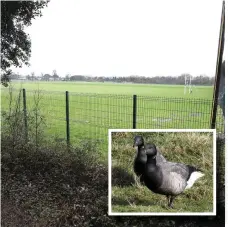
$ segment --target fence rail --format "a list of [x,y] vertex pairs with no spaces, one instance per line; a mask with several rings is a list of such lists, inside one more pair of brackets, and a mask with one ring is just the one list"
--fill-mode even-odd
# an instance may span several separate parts
[[[84,138],[107,141],[107,133],[109,128],[135,128],[144,129],[173,128],[177,129],[190,128],[194,129],[201,128],[210,128],[211,111],[212,105],[212,100],[202,99],[179,98],[161,97],[118,95],[90,94],[75,93],[66,91],[66,92],[31,91],[23,89],[22,95],[23,99],[22,107],[23,107],[24,118],[25,136],[29,138],[28,127],[29,129],[28,115],[34,108],[34,103],[39,103],[39,110],[41,115],[45,118],[47,127],[45,131],[47,135],[73,143]],[[10,90],[13,95],[8,93],[6,89],[2,89],[2,111],[9,112],[9,98],[17,95],[20,90]],[[224,121],[221,109],[218,107],[216,127],[218,132],[224,133]]]

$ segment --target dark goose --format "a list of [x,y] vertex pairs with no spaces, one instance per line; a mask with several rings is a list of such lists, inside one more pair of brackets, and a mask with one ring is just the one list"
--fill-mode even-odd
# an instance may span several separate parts
[[157,162],[157,150],[155,145],[148,149],[144,150],[144,148],[140,148],[140,152],[146,153],[147,157],[147,162],[145,167],[144,178],[145,185],[153,192],[159,194],[166,195],[168,202],[168,207],[173,207],[173,201],[175,197],[183,192],[184,190],[192,187],[195,181],[204,175],[201,171],[196,168],[192,166],[179,163],[169,162]]
[[[145,171],[145,167],[147,160],[147,156],[145,152],[145,150],[150,149],[155,145],[151,144],[145,144],[142,136],[135,136],[134,141],[134,143],[133,147],[137,147],[137,153],[134,162],[134,171],[137,176],[140,177],[140,182],[143,183],[143,176]],[[158,150],[157,153],[157,162],[166,162],[166,160]]]

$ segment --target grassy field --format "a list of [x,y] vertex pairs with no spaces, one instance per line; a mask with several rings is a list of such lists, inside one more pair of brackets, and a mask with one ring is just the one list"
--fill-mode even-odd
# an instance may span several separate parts
[[[112,133],[112,199],[112,212],[212,212],[213,208],[213,146],[212,133],[196,133],[190,132],[160,133],[151,133],[147,132],[141,133],[135,133],[128,132],[126,133]],[[169,209],[167,206],[167,200],[165,196],[153,193],[145,186],[140,187],[134,179],[133,164],[135,153],[133,146],[133,139],[135,135],[143,135],[146,142],[149,143],[155,143],[167,160],[177,162],[188,164],[201,168],[205,175],[196,182],[191,189],[186,190],[183,194],[177,197],[174,201],[174,209]]]
[[20,88],[22,87],[29,90],[37,90],[38,88],[42,90],[51,91],[65,92],[66,90],[70,92],[85,93],[108,94],[138,95],[147,96],[172,97],[179,98],[179,97],[190,98],[195,98],[212,99],[213,93],[213,86],[199,86],[193,87],[193,94],[186,93],[184,96],[184,85],[170,85],[140,84],[118,83],[111,83],[105,82],[107,83],[95,82],[63,82],[65,81],[47,82],[40,81],[38,82],[14,82],[14,88]]
[[[46,135],[53,138],[58,141],[64,141],[66,138],[66,114],[65,91],[69,90],[70,122],[70,139],[73,144],[82,139],[94,139],[103,144],[107,144],[107,133],[109,128],[133,128],[133,103],[132,94],[137,94],[137,128],[209,128],[210,126],[212,87],[196,87],[197,91],[193,90],[193,94],[189,94],[183,95],[183,86],[154,85],[138,84],[91,83],[83,82],[84,83],[68,82],[40,82],[22,83],[15,82],[11,85],[17,89],[22,88],[26,88],[27,100],[27,111],[29,115],[34,115],[35,110],[44,124]],[[9,113],[10,94],[8,88],[4,88],[1,95],[2,99],[2,110]],[[18,91],[13,91],[12,99],[17,100]],[[33,106],[38,103],[39,111]],[[22,98],[20,101],[22,109]],[[201,98],[205,98],[202,102]]]

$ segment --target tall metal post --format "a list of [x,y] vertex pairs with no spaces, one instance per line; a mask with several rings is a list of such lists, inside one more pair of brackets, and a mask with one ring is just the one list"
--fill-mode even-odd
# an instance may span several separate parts
[[185,76],[185,81],[184,90],[184,94],[186,94],[186,81],[187,83],[186,78],[186,73]]
[[221,21],[220,28],[220,32],[218,49],[217,58],[216,71],[214,87],[213,102],[212,106],[211,119],[211,128],[214,129],[216,124],[216,118],[218,101],[219,89],[221,73],[223,56],[224,48],[224,43],[225,25],[225,1],[223,1],[222,10]]
[[66,91],[66,130],[67,144],[69,147],[70,143],[70,131],[69,116],[69,93],[70,92]]
[[27,143],[28,139],[28,131],[27,116],[27,112],[26,97],[26,91],[27,90],[23,89],[23,106],[24,120],[24,126],[25,140]]
[[133,129],[136,129],[136,125],[137,111],[137,95],[133,95]]

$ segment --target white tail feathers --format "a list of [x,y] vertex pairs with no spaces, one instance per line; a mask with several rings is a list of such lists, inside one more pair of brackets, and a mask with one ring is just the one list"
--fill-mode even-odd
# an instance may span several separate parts
[[206,175],[201,172],[195,171],[197,172],[193,172],[190,177],[188,181],[187,180],[187,185],[185,189],[188,189],[192,187],[196,180],[204,176],[204,175]]

